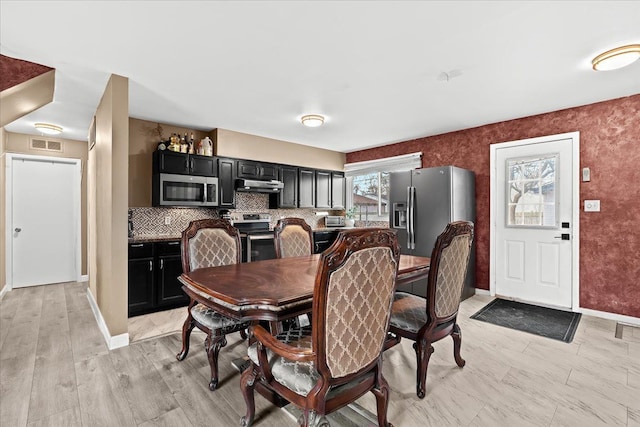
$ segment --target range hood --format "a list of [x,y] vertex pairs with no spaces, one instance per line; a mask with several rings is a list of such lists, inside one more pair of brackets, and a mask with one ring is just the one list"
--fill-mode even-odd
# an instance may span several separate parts
[[279,192],[284,186],[283,182],[276,180],[265,181],[263,180],[237,179],[236,182],[236,191],[250,192],[269,193],[275,193]]

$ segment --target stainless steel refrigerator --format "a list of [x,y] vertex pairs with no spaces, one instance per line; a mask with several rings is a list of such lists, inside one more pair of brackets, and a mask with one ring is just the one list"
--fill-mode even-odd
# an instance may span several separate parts
[[[402,253],[420,256],[430,257],[438,235],[443,232],[449,222],[460,220],[467,220],[475,223],[476,217],[475,186],[475,176],[472,171],[452,166],[419,169],[403,172],[390,173],[390,226],[397,230]],[[465,299],[475,294],[475,243],[474,241],[467,275],[461,299]],[[426,297],[426,279],[397,288],[399,290]]]

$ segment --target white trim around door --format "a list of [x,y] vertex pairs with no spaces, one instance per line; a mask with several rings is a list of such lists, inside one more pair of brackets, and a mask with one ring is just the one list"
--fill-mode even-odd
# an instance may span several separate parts
[[572,299],[570,307],[572,311],[579,311],[580,304],[579,297],[579,240],[580,190],[579,171],[580,165],[579,160],[579,131],[567,133],[520,140],[493,144],[490,147],[490,263],[489,276],[491,297],[496,295],[496,244],[497,191],[502,191],[497,189],[497,150],[505,148],[517,147],[554,141],[561,139],[570,139],[572,148],[572,167],[571,176],[573,187],[571,198],[572,203],[571,224],[571,251],[572,255],[571,270],[571,291]]
[[73,199],[74,209],[74,214],[72,220],[74,224],[75,234],[75,269],[76,281],[81,281],[81,264],[82,260],[81,239],[81,159],[39,156],[24,154],[6,153],[6,160],[5,172],[6,190],[6,212],[5,233],[6,237],[5,246],[6,276],[6,286],[10,291],[13,287],[13,267],[12,250],[13,232],[12,228],[13,220],[13,182],[12,165],[15,160],[24,160],[39,161],[68,164],[74,167]]

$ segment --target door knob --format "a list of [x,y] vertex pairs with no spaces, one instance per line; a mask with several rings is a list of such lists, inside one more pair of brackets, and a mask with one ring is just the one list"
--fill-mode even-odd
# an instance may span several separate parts
[[555,236],[556,239],[566,240],[570,240],[570,235],[568,233],[564,233],[559,236]]
[[21,232],[21,228],[17,227],[13,230],[18,233]]

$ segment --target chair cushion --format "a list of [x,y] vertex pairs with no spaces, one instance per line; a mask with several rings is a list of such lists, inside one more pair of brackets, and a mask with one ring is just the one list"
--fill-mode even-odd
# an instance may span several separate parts
[[229,333],[248,328],[250,322],[243,322],[225,316],[215,311],[210,309],[202,304],[196,304],[191,310],[192,317],[199,323],[210,329],[221,329],[223,334]]
[[426,307],[426,299],[418,296],[402,292],[396,292],[394,299],[390,321],[390,326],[415,333],[426,324],[427,320]]
[[[276,355],[267,349],[267,355],[274,379],[279,383],[300,395],[306,396],[310,390],[314,387],[320,377],[313,362],[295,362]],[[278,335],[277,339],[293,347],[301,349],[312,349],[311,336],[311,326],[299,328],[292,328],[285,332]],[[248,355],[255,365],[259,365],[256,342],[248,348]]]

